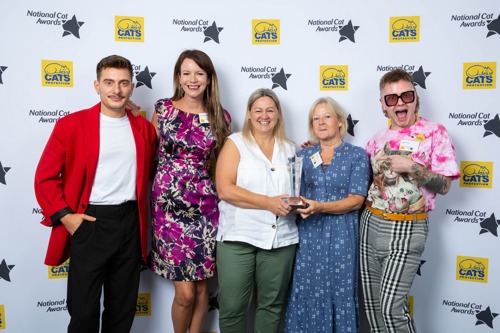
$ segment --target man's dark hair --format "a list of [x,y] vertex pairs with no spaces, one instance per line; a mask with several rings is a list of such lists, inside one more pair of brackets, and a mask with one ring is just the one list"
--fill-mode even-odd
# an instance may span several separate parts
[[110,68],[126,69],[128,70],[130,74],[130,78],[132,79],[133,75],[133,70],[131,62],[127,59],[121,56],[117,55],[111,55],[104,58],[98,63],[96,68],[97,80],[99,81],[100,80],[100,76],[103,69]]

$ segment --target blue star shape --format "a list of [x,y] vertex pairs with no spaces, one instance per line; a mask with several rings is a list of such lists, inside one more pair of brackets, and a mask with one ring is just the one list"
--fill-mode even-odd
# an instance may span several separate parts
[[484,324],[493,329],[493,319],[499,315],[496,313],[492,313],[490,307],[488,306],[486,310],[481,311],[477,311],[476,317],[477,321],[475,325],[480,325]]
[[273,75],[272,80],[273,83],[272,88],[273,89],[277,87],[281,87],[285,90],[287,90],[287,81],[291,74],[286,74],[283,68],[281,68],[280,72],[277,73]]
[[3,72],[9,67],[4,66],[0,66],[0,84],[3,84],[2,77]]
[[148,66],[146,66],[144,70],[140,72],[136,72],[136,78],[137,82],[136,87],[140,87],[140,86],[144,85],[151,89],[152,89],[152,82],[151,84],[152,78],[157,74],[154,72],[150,72],[148,68]]
[[85,23],[77,20],[75,15],[74,14],[71,20],[63,20],[63,24],[62,27],[64,29],[63,36],[63,37],[69,35],[73,35],[77,38],[80,39],[79,31],[80,27]]
[[3,167],[0,161],[0,183],[7,185],[6,182],[6,174],[10,169],[10,167]]
[[354,36],[355,32],[359,29],[359,26],[353,26],[352,22],[353,21],[349,20],[348,24],[342,27],[339,31],[339,33],[341,36],[339,40],[339,42],[341,42],[347,39],[348,39],[352,42],[355,43],[355,39]]
[[7,264],[4,258],[0,264],[0,280],[2,279],[7,281],[10,282],[11,282],[10,276],[10,272],[15,265],[7,265]]
[[219,35],[221,30],[222,32],[223,28],[221,27],[217,27],[216,23],[214,20],[213,24],[205,29],[204,32],[205,37],[204,42],[206,42],[212,40],[218,44],[219,44]]

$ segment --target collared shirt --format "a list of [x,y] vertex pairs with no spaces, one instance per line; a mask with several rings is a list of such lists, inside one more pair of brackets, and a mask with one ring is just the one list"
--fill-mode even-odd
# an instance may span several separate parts
[[372,207],[389,212],[411,214],[432,211],[435,207],[435,201],[436,193],[431,192],[422,186],[418,186],[416,180],[405,174],[395,173],[385,161],[376,158],[383,156],[396,155],[410,156],[416,162],[429,168],[432,172],[455,179],[460,176],[453,144],[444,126],[420,117],[416,123],[409,127],[397,130],[385,129],[378,132],[367,144],[366,149],[371,161],[373,173],[373,182],[368,191],[367,203]]
[[[263,249],[278,248],[298,243],[298,233],[294,213],[278,217],[270,211],[261,209],[253,209],[241,208],[222,200],[219,204],[220,215],[217,241],[241,241]],[[255,142],[250,142],[244,139],[241,133],[235,133],[228,137],[236,144],[240,154],[240,159],[238,167],[236,185],[252,192],[272,197],[284,194],[290,194],[290,181],[287,168],[288,158],[295,156],[295,147],[289,143],[276,140],[274,147],[272,161],[268,160]]]

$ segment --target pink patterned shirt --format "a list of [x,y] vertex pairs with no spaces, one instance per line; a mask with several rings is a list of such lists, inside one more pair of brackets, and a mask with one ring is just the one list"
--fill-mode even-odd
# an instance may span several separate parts
[[410,127],[398,130],[384,129],[375,134],[367,143],[366,150],[370,158],[373,174],[373,182],[370,187],[367,199],[367,205],[389,212],[410,214],[433,210],[435,206],[435,200],[436,194],[417,184],[416,180],[406,174],[399,174],[392,171],[385,160],[376,160],[377,156],[398,155],[410,156],[416,162],[428,167],[432,172],[455,179],[460,176],[453,144],[444,126],[420,117],[417,122]]

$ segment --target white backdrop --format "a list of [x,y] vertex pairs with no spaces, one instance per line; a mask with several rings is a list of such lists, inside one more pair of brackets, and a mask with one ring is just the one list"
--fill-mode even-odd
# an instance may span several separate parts
[[[205,1],[175,2],[152,0],[142,3],[127,0],[115,3],[100,1],[48,1],[22,0],[2,3],[0,14],[1,45],[0,60],[0,330],[19,333],[64,331],[69,318],[64,308],[67,266],[52,269],[42,265],[50,229],[38,224],[42,215],[33,193],[33,176],[38,159],[56,120],[62,115],[91,106],[99,100],[93,89],[96,63],[105,56],[116,53],[125,56],[135,65],[137,87],[132,98],[151,117],[155,100],[172,95],[172,70],[178,54],[185,49],[198,48],[210,55],[217,69],[223,105],[233,116],[233,130],[240,130],[249,93],[260,87],[273,88],[281,99],[289,137],[299,144],[307,138],[307,112],[315,98],[326,95],[335,98],[355,122],[353,134],[345,139],[362,147],[378,129],[387,125],[379,104],[378,80],[389,69],[401,66],[414,74],[421,99],[421,115],[446,125],[454,142],[463,178],[454,182],[448,195],[438,198],[437,210],[431,214],[431,229],[422,265],[411,292],[414,317],[421,333],[456,332],[473,333],[500,331],[500,319],[495,318],[500,311],[500,242],[497,233],[500,215],[498,200],[500,193],[494,175],[499,164],[500,122],[499,92],[496,87],[498,63],[500,59],[500,4],[496,0],[471,1],[353,1],[349,2],[303,1]],[[170,308],[173,292],[172,283],[145,271],[142,275],[137,315],[132,332],[171,332]],[[216,282],[212,281],[211,307],[205,325],[206,332],[217,332]],[[322,73],[331,68],[343,73],[322,85]]]

